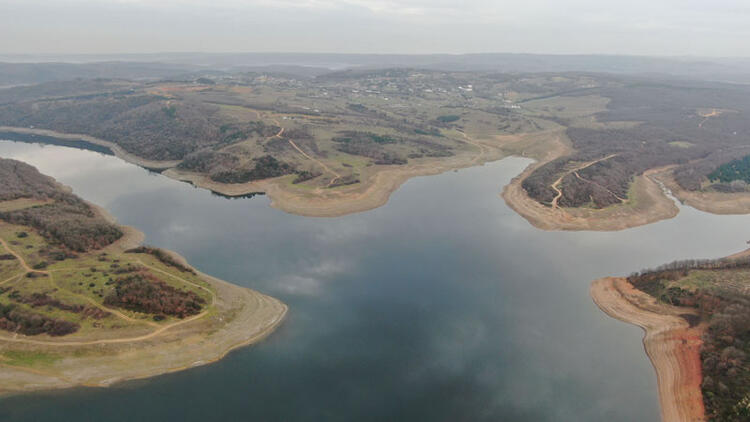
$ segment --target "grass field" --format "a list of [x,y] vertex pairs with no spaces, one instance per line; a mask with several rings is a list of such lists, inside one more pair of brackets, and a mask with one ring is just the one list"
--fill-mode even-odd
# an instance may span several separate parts
[[[105,300],[116,290],[118,278],[134,274],[162,282],[180,292],[189,292],[200,298],[205,305],[201,311],[207,313],[211,311],[214,292],[207,282],[191,271],[184,271],[160,261],[156,256],[148,253],[127,253],[112,248],[65,256],[60,248],[47,240],[32,227],[5,223],[0,223],[0,238],[7,247],[3,247],[5,259],[0,262],[0,305],[13,306],[15,310],[30,315],[36,315],[54,320],[63,320],[80,326],[75,333],[64,335],[65,339],[81,340],[114,337],[124,334],[145,334],[159,327],[167,326],[183,319],[173,315],[159,315],[105,304]],[[16,360],[5,360],[4,364],[11,364]],[[50,337],[46,333],[34,337]],[[13,208],[18,209],[17,200]]]

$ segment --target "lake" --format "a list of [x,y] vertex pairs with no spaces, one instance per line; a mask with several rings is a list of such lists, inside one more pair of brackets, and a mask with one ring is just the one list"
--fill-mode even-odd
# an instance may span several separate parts
[[236,351],[218,363],[151,379],[122,383],[106,389],[81,388],[0,398],[0,421],[165,421],[248,420],[271,421],[658,421],[659,413],[655,374],[642,347],[642,330],[605,316],[587,295],[590,281],[606,275],[622,275],[677,259],[722,257],[743,249],[750,238],[750,216],[715,216],[684,207],[675,219],[617,233],[539,231],[507,207],[499,195],[503,187],[531,161],[512,157],[489,165],[410,180],[382,208],[338,218],[298,217],[270,208],[268,197],[227,199],[96,152],[57,146],[0,141],[0,156],[25,161],[73,188],[75,193],[109,210],[122,223],[143,230],[148,244],[177,251],[203,272],[275,296],[291,307],[287,321],[261,344]]

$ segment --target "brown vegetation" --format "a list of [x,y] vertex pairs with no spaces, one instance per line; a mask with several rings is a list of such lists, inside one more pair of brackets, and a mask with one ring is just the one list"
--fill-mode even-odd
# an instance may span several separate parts
[[160,262],[184,272],[187,272],[192,274],[196,274],[195,270],[189,267],[184,265],[167,252],[161,249],[147,246],[141,246],[126,250],[125,253],[146,253],[151,255],[157,258]]
[[23,296],[17,291],[11,291],[7,297],[11,300],[28,305],[33,308],[42,307],[50,307],[69,312],[78,314],[98,320],[105,318],[112,314],[96,307],[77,304],[70,304],[62,302],[58,299],[50,296],[46,293],[33,293],[27,296]]
[[51,336],[62,336],[76,332],[80,327],[78,324],[61,319],[47,317],[41,314],[25,311],[12,304],[5,305],[0,302],[0,329],[9,331],[25,335],[32,335],[47,334]]
[[76,200],[72,203],[58,202],[48,205],[7,212],[0,212],[0,219],[4,220],[13,224],[25,225],[37,229],[42,236],[75,252],[83,252],[103,247],[112,243],[123,235],[122,231],[116,226],[106,221],[91,210],[89,206],[80,200]]
[[[568,174],[562,179],[560,205],[570,207],[590,206],[601,208],[620,203],[626,197],[633,179],[647,170],[668,165],[676,165],[675,178],[683,189],[698,190],[708,179],[708,175],[722,164],[748,154],[747,139],[750,105],[747,89],[719,84],[667,84],[656,82],[639,83],[607,84],[597,92],[611,100],[607,111],[597,115],[598,120],[604,123],[627,121],[638,124],[622,128],[600,128],[568,127],[567,134],[575,151],[540,167],[523,182],[523,186],[530,196],[540,202],[550,204],[556,193],[550,186],[569,166],[611,154],[618,154],[612,159],[598,163],[574,174]],[[704,120],[696,110],[707,107],[726,107],[735,111],[713,118],[704,124],[698,124]]]
[[241,141],[254,134],[267,134],[274,130],[261,122],[235,122],[218,116],[219,107],[204,103],[189,101],[170,100],[156,95],[130,93],[123,95],[111,95],[107,93],[83,98],[37,101],[22,100],[11,105],[0,106],[0,121],[3,125],[21,127],[38,126],[61,132],[83,134],[107,140],[120,146],[129,152],[151,160],[178,160],[193,152],[208,147],[224,146]]
[[198,314],[206,303],[205,299],[190,291],[176,289],[163,281],[146,272],[140,272],[120,277],[115,280],[114,291],[104,298],[104,304],[108,306],[114,306],[138,312],[153,314],[158,318],[162,315],[174,316],[181,318]]
[[374,159],[374,164],[406,164],[408,160],[391,152],[385,151],[380,147],[380,145],[397,143],[396,139],[390,136],[364,132],[347,131],[331,139],[337,143],[336,149],[343,152],[354,155],[358,155]]

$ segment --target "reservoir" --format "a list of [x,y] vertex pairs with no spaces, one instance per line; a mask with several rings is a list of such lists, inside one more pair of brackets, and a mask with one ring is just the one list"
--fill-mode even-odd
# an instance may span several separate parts
[[117,384],[107,389],[81,388],[0,398],[0,421],[194,421],[221,420],[293,421],[659,421],[656,377],[642,346],[642,330],[607,317],[593,303],[587,292],[592,279],[624,274],[678,259],[722,257],[742,250],[750,236],[750,216],[716,216],[681,206],[677,218],[619,232],[546,232],[535,228],[505,205],[499,192],[531,162],[515,156],[484,166],[410,180],[397,190],[383,208],[337,218],[299,217],[271,208],[267,197],[228,199],[146,170],[106,154],[62,146],[0,141],[0,156],[25,161],[72,188],[76,194],[109,210],[120,222],[145,232],[147,244],[176,251],[204,273],[272,295],[290,305],[287,321],[263,343],[233,352],[220,362],[154,378]]

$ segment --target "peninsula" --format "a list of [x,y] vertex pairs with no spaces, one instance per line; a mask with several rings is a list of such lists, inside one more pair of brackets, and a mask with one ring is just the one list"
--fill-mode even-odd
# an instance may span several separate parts
[[272,332],[284,319],[288,307],[277,300],[249,289],[236,286],[201,273],[188,265],[184,259],[172,252],[140,245],[143,236],[134,229],[117,225],[103,210],[82,200],[51,178],[41,174],[33,167],[15,160],[0,159],[0,324],[0,394],[80,386],[106,386],[119,381],[148,377],[206,364],[220,359],[233,349],[259,341]]
[[748,369],[750,365],[750,294],[750,253],[745,252],[724,259],[679,261],[623,278],[610,277],[594,281],[590,291],[594,302],[610,316],[643,328],[645,332],[644,343],[645,349],[656,371],[663,422],[690,421],[746,421],[750,416],[750,389]]

